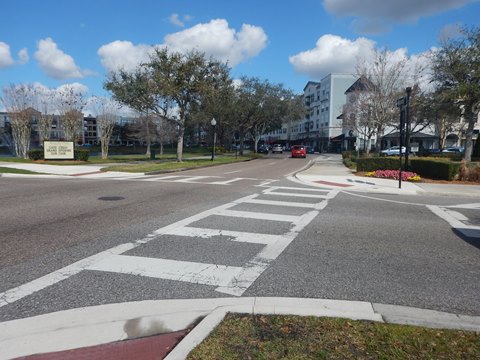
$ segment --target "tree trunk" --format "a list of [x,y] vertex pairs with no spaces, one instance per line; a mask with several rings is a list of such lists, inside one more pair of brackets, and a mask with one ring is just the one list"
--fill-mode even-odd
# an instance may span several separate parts
[[151,144],[149,120],[148,116],[147,115],[146,124],[146,139],[147,145],[146,154],[144,155],[150,156],[151,152]]
[[473,147],[472,141],[474,126],[476,122],[477,116],[477,115],[473,113],[470,109],[472,109],[470,105],[465,112],[465,116],[468,120],[468,125],[466,133],[466,140],[464,154],[464,160],[468,162],[472,161],[471,160],[472,151]]
[[107,159],[108,157],[109,139],[101,139],[101,143],[102,159]]
[[182,162],[183,150],[183,140],[185,129],[185,114],[184,109],[180,108],[179,115],[178,131],[177,136],[177,162]]

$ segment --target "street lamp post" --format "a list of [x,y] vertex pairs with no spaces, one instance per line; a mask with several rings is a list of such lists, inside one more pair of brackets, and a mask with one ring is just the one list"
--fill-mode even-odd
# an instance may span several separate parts
[[213,130],[213,141],[212,154],[211,161],[213,161],[215,157],[215,153],[216,135],[216,122],[215,118],[212,118],[211,123]]

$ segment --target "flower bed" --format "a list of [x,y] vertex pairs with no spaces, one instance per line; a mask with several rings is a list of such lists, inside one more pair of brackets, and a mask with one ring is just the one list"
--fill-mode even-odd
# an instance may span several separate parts
[[[364,176],[371,177],[393,179],[398,180],[399,178],[399,170],[378,170],[374,171],[368,172]],[[402,171],[402,181],[406,181],[417,182],[421,180],[421,177],[417,174],[413,172],[406,171]]]

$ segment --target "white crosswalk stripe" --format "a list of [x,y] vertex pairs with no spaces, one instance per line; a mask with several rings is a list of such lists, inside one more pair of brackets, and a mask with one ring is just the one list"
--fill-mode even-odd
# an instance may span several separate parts
[[[294,188],[270,187],[258,194],[253,194],[199,213],[156,230],[144,238],[120,245],[84,259],[25,284],[0,293],[0,307],[9,304],[66,279],[82,271],[98,271],[125,274],[215,286],[215,291],[240,297],[299,234],[318,214],[338,192],[337,190],[324,190],[305,188]],[[221,263],[217,264],[126,255],[124,253],[149,243],[160,246],[162,236],[175,235],[181,238],[174,241],[182,241],[181,237],[203,241],[210,241],[219,236],[224,240],[245,243],[245,246],[263,245],[262,249],[242,266],[233,266]],[[217,229],[203,228],[192,224],[216,215],[241,219],[240,224],[245,224],[245,231],[234,231],[227,229]],[[281,234],[274,234],[249,231],[248,219],[280,221],[291,224],[287,231]],[[285,190],[317,201],[310,203],[265,200],[260,197],[267,195],[283,195]],[[268,206],[272,207],[272,213],[253,211],[240,211],[231,208],[246,204]],[[295,207],[302,209],[307,208],[310,210],[302,215],[290,215],[274,214],[277,207],[289,207],[295,214]],[[177,177],[169,176],[169,180]]]

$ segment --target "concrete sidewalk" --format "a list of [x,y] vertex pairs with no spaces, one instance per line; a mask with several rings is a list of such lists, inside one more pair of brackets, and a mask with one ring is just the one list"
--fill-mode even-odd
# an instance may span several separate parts
[[[69,310],[0,323],[0,359],[7,359],[34,354],[55,352],[117,342],[128,339],[143,338],[157,334],[177,332],[198,323],[165,359],[184,359],[193,348],[206,338],[209,334],[222,320],[228,312],[238,313],[336,317],[363,320],[424,326],[435,328],[444,328],[480,331],[480,317],[459,315],[437,311],[359,301],[334,300],[328,299],[240,297],[241,298],[226,298],[143,301],[95,306]],[[95,351],[98,357],[103,352],[113,351],[111,346],[97,347]]]
[[480,196],[480,185],[439,184],[435,183],[415,183],[403,181],[400,189],[398,180],[383,179],[357,176],[343,164],[341,155],[333,154],[319,155],[306,170],[296,174],[295,178],[299,181],[308,185],[333,188],[348,191],[375,193],[402,194],[406,195],[429,194],[459,196]]
[[[108,164],[84,165],[55,165],[32,163],[22,163],[0,162],[0,167],[5,167],[26,170],[42,174],[40,175],[33,175],[37,177],[48,178],[53,176],[57,177],[63,177],[68,178],[85,176],[97,178],[109,178],[116,177],[114,178],[122,177],[126,178],[137,177],[142,174],[137,173],[117,172],[102,172],[101,169],[108,166]],[[22,174],[4,174],[4,176],[13,176],[17,177]],[[33,176],[31,175],[23,175],[24,176]]]

